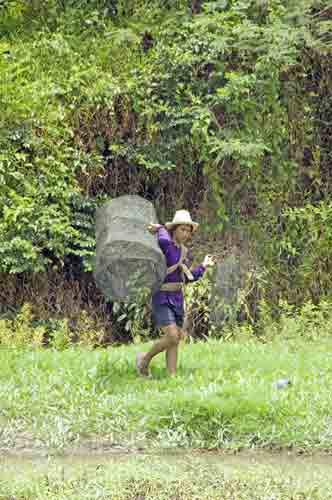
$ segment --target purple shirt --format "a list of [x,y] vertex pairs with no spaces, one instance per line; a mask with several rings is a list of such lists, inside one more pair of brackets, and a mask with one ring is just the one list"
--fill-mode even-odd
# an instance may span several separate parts
[[[175,244],[167,230],[161,226],[157,231],[159,245],[164,255],[165,255],[167,267],[171,267],[179,261],[181,253],[180,247]],[[172,305],[179,309],[183,310],[184,303],[183,292],[182,290],[172,291],[162,291],[158,290],[152,297],[152,303],[157,305],[166,304]],[[183,276],[180,268],[177,268],[176,270],[166,276],[164,283],[183,282]],[[205,268],[201,264],[192,269],[190,269],[195,281],[203,275]],[[190,282],[184,274],[184,283]],[[183,262],[189,267],[188,258]]]

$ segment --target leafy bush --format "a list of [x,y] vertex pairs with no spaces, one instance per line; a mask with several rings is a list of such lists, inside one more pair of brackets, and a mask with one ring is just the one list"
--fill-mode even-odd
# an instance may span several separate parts
[[311,299],[316,301],[318,297],[322,298],[331,296],[332,286],[331,276],[332,266],[331,252],[332,238],[332,204],[329,202],[322,202],[316,205],[308,204],[302,207],[290,208],[284,210],[285,230],[284,236],[281,242],[281,249],[290,261],[296,261],[296,267],[293,273],[293,287],[300,291],[300,297],[306,300]]
[[[331,39],[329,34],[330,12],[324,1],[304,0],[289,3],[284,0],[258,1],[199,2],[194,5],[186,0],[150,1],[97,0],[64,2],[59,0],[1,1],[0,38],[1,113],[0,125],[0,273],[35,273],[64,268],[65,260],[73,256],[81,261],[81,271],[92,271],[95,247],[94,210],[108,198],[130,193],[139,194],[154,201],[163,220],[175,209],[185,206],[199,214],[206,229],[222,234],[227,225],[248,227],[258,266],[268,278],[264,293],[268,303],[277,305],[281,297],[289,303],[314,302],[331,294],[328,226],[330,219],[331,176],[330,171],[331,103],[330,66]],[[202,283],[193,290],[191,313],[196,308],[199,327],[207,324],[206,291]],[[139,331],[138,306],[133,306],[122,321]]]
[[260,313],[258,327],[263,339],[269,340],[278,338],[295,341],[300,338],[310,341],[314,341],[319,338],[330,337],[332,333],[332,323],[331,318],[332,304],[331,300],[322,300],[317,306],[311,302],[307,302],[298,307],[281,300],[278,305],[278,309],[275,313],[266,302],[262,300],[259,307]]
[[71,346],[83,346],[91,348],[102,344],[102,331],[96,327],[96,322],[88,316],[87,312],[83,311],[78,316],[75,321],[75,325],[70,325],[69,319],[60,319],[36,320],[31,304],[26,302],[14,318],[4,318],[0,319],[0,345],[8,347],[15,347],[24,348],[46,346],[59,350],[63,350]]

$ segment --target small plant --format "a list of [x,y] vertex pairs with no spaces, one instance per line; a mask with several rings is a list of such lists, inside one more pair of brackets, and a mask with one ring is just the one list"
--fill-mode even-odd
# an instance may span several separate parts
[[46,329],[42,326],[33,327],[33,316],[31,304],[24,304],[15,318],[11,320],[5,319],[0,320],[0,344],[4,346],[20,347],[37,346],[42,345]]
[[135,342],[139,342],[147,338],[150,332],[150,323],[148,319],[150,296],[151,293],[149,289],[145,287],[137,287],[136,288],[135,298],[122,302],[114,302],[113,307],[113,312],[116,318],[116,322],[124,325],[125,332],[129,333],[131,338]]
[[77,344],[87,347],[93,347],[101,343],[102,335],[102,331],[97,328],[96,321],[90,317],[87,311],[82,311],[76,319],[75,322],[75,331],[77,339]]
[[69,327],[69,323],[68,319],[62,319],[56,321],[56,325],[52,333],[51,338],[49,345],[57,350],[63,350],[67,348],[71,344],[72,338],[72,333]]
[[207,272],[201,279],[191,284],[186,286],[184,291],[186,307],[186,318],[187,328],[190,324],[191,335],[201,337],[207,336],[214,331],[213,327],[210,323],[211,307],[212,285]]

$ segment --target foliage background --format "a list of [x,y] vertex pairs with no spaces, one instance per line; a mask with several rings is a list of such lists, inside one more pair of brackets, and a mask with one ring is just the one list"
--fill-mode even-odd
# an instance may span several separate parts
[[[94,212],[105,200],[123,194],[139,194],[154,202],[161,222],[172,215],[174,210],[185,206],[203,223],[202,241],[193,241],[196,258],[209,246],[221,257],[231,252],[249,252],[251,262],[255,263],[257,283],[246,297],[247,310],[255,323],[257,303],[263,299],[274,312],[282,300],[300,308],[306,302],[317,304],[331,295],[331,242],[332,238],[331,163],[332,83],[331,79],[332,7],[328,1],[312,0],[220,0],[216,1],[188,0],[93,0],[1,0],[0,13],[0,312],[11,319],[28,302],[36,322],[52,330],[51,323],[66,318],[73,329],[87,316],[104,330],[103,340],[125,340],[129,336],[119,321],[114,329],[114,314],[95,286],[92,273],[95,248]],[[205,285],[201,285],[201,298],[206,295]]]

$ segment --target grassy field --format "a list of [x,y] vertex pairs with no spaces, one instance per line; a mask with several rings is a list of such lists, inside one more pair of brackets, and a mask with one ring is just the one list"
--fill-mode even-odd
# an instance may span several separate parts
[[172,457],[166,459],[161,456],[119,458],[98,463],[98,459],[84,464],[67,461],[58,462],[45,460],[43,464],[30,462],[29,467],[17,463],[1,467],[0,478],[0,500],[68,499],[157,500],[215,500],[302,500],[306,499],[325,500],[332,498],[332,480],[330,470],[318,468],[309,470],[310,464],[303,470],[296,470],[287,462],[279,465],[275,463],[262,465],[254,463],[250,466],[242,464],[225,466],[222,461],[204,457],[187,455],[181,459]]
[[[152,366],[153,378],[146,380],[137,377],[134,367],[135,353],[140,349],[148,349],[148,345],[119,347],[106,350],[86,350],[74,348],[63,351],[0,349],[0,451],[6,453],[21,450],[45,450],[52,455],[81,449],[103,449],[204,448],[221,448],[229,450],[256,448],[285,448],[308,452],[332,448],[331,404],[332,400],[332,343],[328,341],[264,344],[252,341],[243,343],[224,343],[212,340],[204,343],[187,344],[182,347],[178,375],[172,379],[166,375],[163,357],[156,358]],[[273,387],[273,381],[284,377],[291,378],[292,385],[279,390]]]

